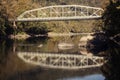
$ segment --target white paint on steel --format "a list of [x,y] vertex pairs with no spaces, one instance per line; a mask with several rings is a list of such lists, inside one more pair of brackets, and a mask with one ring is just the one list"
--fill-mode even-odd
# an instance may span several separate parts
[[56,54],[46,53],[30,52],[18,52],[17,54],[19,58],[23,60],[25,62],[32,64],[37,65],[48,68],[52,68],[67,69],[78,69],[85,68],[98,67],[102,65],[103,65],[104,61],[104,57],[90,56],[81,55],[69,54]]
[[101,18],[103,11],[103,9],[95,7],[84,6],[78,5],[58,5],[54,6],[49,6],[36,9],[26,11],[19,16],[17,17],[16,21],[47,21],[47,20],[49,21],[52,20],[50,21],[55,20],[70,20],[85,19],[96,19]]

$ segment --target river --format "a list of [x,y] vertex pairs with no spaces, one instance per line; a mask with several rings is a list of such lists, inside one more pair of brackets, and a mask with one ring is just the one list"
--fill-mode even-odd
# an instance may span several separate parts
[[[79,63],[78,62],[82,60],[85,61],[92,59],[96,59],[96,57],[97,55],[98,59],[99,59],[100,55],[95,54],[91,52],[84,46],[83,42],[81,43],[80,40],[83,37],[87,35],[79,35],[77,36],[65,36],[47,37],[31,38],[24,40],[19,40],[3,39],[5,40],[0,39],[0,80],[104,80],[108,78],[107,74],[108,76],[107,72],[109,73],[110,71],[106,69],[106,64],[108,67],[107,63],[103,63],[104,61],[103,62],[99,63],[97,63],[98,60],[92,61],[88,61],[87,65],[95,65],[91,67],[84,67],[86,66],[86,62],[77,64]],[[73,66],[73,60],[76,61]],[[101,64],[102,63],[102,65],[96,66],[97,64]],[[80,56],[83,56],[84,58],[83,60]],[[54,61],[50,63],[50,59]],[[33,54],[34,54],[34,56],[30,56]],[[51,54],[52,56],[50,57],[49,55]],[[76,55],[79,57],[74,57]],[[38,63],[37,61],[42,61]],[[72,69],[72,67],[76,67],[75,68]],[[73,57],[69,56],[72,55]],[[86,57],[90,56],[89,57],[89,58]],[[80,58],[82,59],[80,60],[79,60]],[[64,63],[61,62],[65,61],[64,62]],[[71,62],[72,64],[72,65],[70,64]],[[82,46],[80,45],[81,44],[82,44]],[[95,55],[95,58],[92,57],[94,57]],[[54,62],[57,61],[56,63]],[[62,67],[64,66],[65,68]]]

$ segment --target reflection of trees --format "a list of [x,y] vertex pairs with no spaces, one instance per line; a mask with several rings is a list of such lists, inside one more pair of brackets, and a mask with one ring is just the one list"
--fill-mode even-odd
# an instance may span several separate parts
[[120,59],[120,46],[114,43],[110,43],[109,48],[107,52],[108,54],[109,52],[110,57],[109,55],[110,58],[108,62],[102,67],[102,70],[105,76],[106,76],[106,80],[119,80],[120,78],[119,74],[120,76],[120,61],[119,63]]
[[0,65],[3,61],[4,62],[5,59],[9,53],[10,52],[12,51],[12,47],[13,41],[11,40],[0,40]]
[[[25,41],[20,41],[20,42],[18,42],[19,44],[18,44],[17,49],[18,51],[26,51],[27,50],[27,51],[39,51],[42,46],[44,46],[45,44],[47,44],[49,37],[46,37],[46,36],[41,36],[41,37],[31,37],[26,39]],[[41,46],[41,47],[40,46]]]
[[13,51],[13,48],[17,47],[16,46],[15,42],[14,41],[9,39],[5,40],[1,40],[0,38],[0,80],[11,80],[9,79],[8,79],[10,75],[11,75],[21,72],[19,71],[24,71],[29,69],[33,67],[29,65],[27,65],[23,62],[21,62],[21,61],[16,55]]
[[30,43],[31,44],[35,44],[46,43],[46,42],[49,38],[50,37],[42,36],[40,37],[31,37],[26,40],[26,42]]
[[[47,52],[45,51],[50,52],[55,52],[53,51],[58,52],[59,48],[58,50],[58,44],[61,43],[72,44],[76,44],[76,46],[79,40],[80,36],[79,37],[77,36],[73,37],[69,36],[53,37],[46,37],[42,36],[44,37],[33,37],[29,38],[25,41],[23,41],[19,42],[19,44],[17,48],[18,51],[33,51],[31,52],[36,51],[43,51]],[[37,47],[40,45],[44,45],[41,47]]]
[[109,40],[104,33],[97,33],[93,35],[95,36],[91,41],[90,39],[87,43],[87,50],[92,53],[96,55],[108,55],[103,52],[106,51],[108,48],[108,42]]
[[[104,26],[103,28],[106,33],[107,36],[109,37],[113,36],[111,37],[118,35],[120,32],[120,1],[118,0],[109,0],[110,2],[110,3],[107,7],[105,12],[103,16]],[[102,71],[105,76],[106,76],[106,80],[120,80],[120,45],[114,42],[117,42],[113,40],[114,41],[109,41],[108,44],[108,50],[105,52],[109,54],[109,61],[102,67]],[[119,41],[119,38],[120,36],[116,37],[115,39]]]
[[[5,70],[5,66],[8,65],[9,58],[9,54],[10,56],[12,52],[13,54],[12,49],[13,51],[13,41],[8,39],[6,40],[0,40],[0,80],[7,80],[5,79],[6,77],[5,73],[6,75]],[[4,78],[4,79],[1,78],[5,77]]]

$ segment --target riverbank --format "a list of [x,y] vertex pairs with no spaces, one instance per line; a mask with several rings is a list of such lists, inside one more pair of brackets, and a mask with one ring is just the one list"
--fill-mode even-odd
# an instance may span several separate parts
[[61,33],[49,32],[48,34],[40,35],[36,35],[32,36],[25,33],[13,35],[9,35],[8,38],[13,39],[23,40],[28,38],[31,37],[36,37],[45,36],[49,37],[62,36],[69,36],[82,35],[90,35],[95,33]]
[[13,39],[23,40],[28,38],[32,36],[29,35],[24,33],[24,34],[11,35],[8,36],[8,38]]

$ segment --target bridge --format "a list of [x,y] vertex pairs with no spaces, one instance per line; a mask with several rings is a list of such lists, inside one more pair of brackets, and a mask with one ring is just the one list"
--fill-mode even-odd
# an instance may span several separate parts
[[104,57],[92,56],[79,55],[73,54],[59,54],[47,53],[31,52],[17,52],[17,56],[25,62],[30,64],[37,65],[42,66],[40,67],[50,68],[65,69],[78,69],[85,68],[98,67],[104,64],[105,62]]
[[59,20],[57,21],[64,20],[62,21],[67,20],[75,20],[90,19],[97,19],[101,18],[103,11],[103,9],[102,8],[94,7],[87,6],[77,5],[56,5],[54,6],[49,6],[36,9],[26,11],[19,16],[17,18],[15,21],[55,21]]

